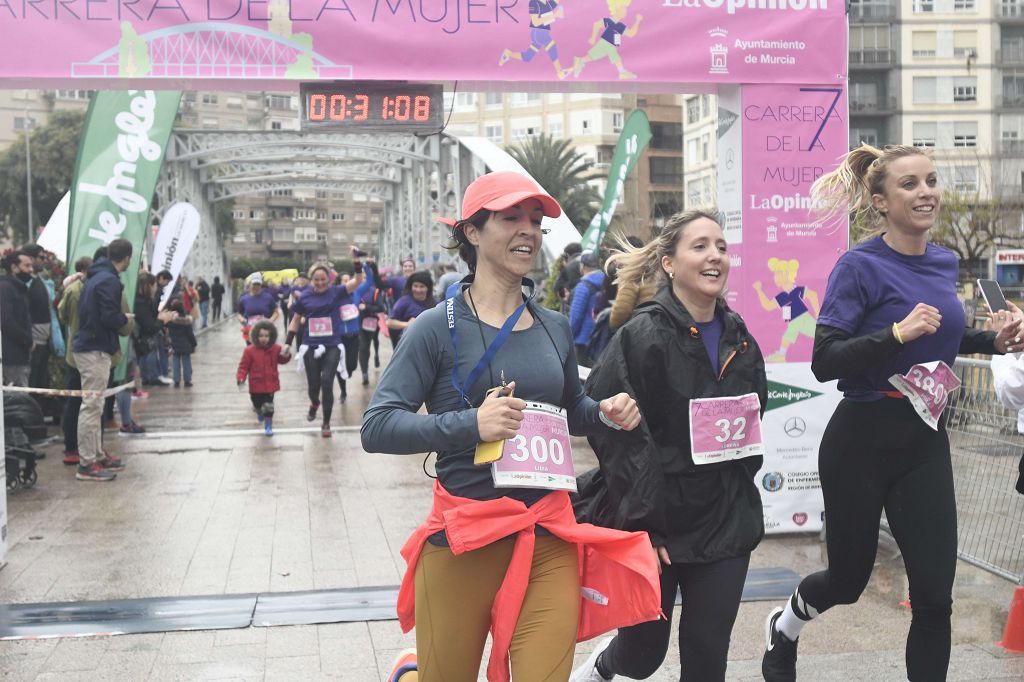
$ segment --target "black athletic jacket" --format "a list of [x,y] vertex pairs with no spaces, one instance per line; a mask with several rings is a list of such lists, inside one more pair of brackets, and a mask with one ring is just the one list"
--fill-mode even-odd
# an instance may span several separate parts
[[672,561],[703,563],[744,555],[756,547],[764,533],[762,504],[752,477],[762,465],[761,457],[697,466],[692,461],[689,436],[689,399],[759,394],[763,414],[768,395],[763,355],[739,315],[719,304],[724,326],[719,352],[720,367],[713,368],[693,319],[667,286],[651,301],[638,307],[631,320],[616,332],[586,382],[586,392],[593,397],[607,397],[625,391],[637,400],[643,419],[640,427],[630,432],[609,430],[588,439],[599,459],[600,469],[580,476],[576,508],[580,520],[620,529],[648,531],[654,544],[667,546]]

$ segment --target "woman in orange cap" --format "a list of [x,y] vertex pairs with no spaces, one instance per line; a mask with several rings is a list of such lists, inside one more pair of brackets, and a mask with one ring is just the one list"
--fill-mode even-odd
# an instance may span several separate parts
[[[404,631],[416,627],[417,653],[403,652],[387,680],[406,682],[476,680],[488,631],[494,639],[486,676],[493,681],[516,680],[568,679],[576,642],[622,625],[653,619],[660,614],[657,568],[648,536],[576,523],[567,492],[576,489],[569,436],[635,428],[641,420],[634,400],[624,393],[596,402],[583,394],[570,330],[565,317],[533,304],[534,283],[526,278],[542,245],[542,218],[559,216],[560,205],[521,173],[499,172],[478,177],[465,191],[461,219],[449,222],[460,254],[471,271],[458,294],[424,313],[408,328],[371,401],[360,433],[366,451],[413,455],[429,449],[438,453],[433,510],[402,550],[408,566],[398,599],[399,618]],[[424,403],[428,414],[417,413]]]

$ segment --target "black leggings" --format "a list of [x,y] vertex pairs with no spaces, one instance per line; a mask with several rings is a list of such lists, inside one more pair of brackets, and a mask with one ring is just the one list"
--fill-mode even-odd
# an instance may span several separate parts
[[324,423],[329,422],[332,414],[334,401],[333,389],[334,379],[340,359],[340,350],[335,346],[329,346],[319,358],[314,357],[316,347],[309,348],[306,352],[303,360],[308,384],[308,393],[311,403],[322,405]]
[[809,575],[800,584],[799,593],[806,603],[821,613],[834,605],[855,603],[869,582],[876,555],[881,512],[884,507],[890,528],[901,552],[908,576],[912,618],[906,649],[907,672],[909,680],[945,680],[948,667],[951,637],[951,596],[957,561],[957,522],[949,443],[944,421],[936,432],[918,418],[907,400],[886,399],[865,403],[842,400],[828,424],[819,450],[819,467],[827,524],[828,570]]
[[251,393],[250,397],[254,410],[259,414],[272,418],[274,414],[274,393]]
[[647,622],[621,629],[603,654],[601,667],[604,671],[635,679],[647,679],[659,669],[667,652],[670,641],[673,611],[678,587],[682,596],[679,642],[681,664],[680,681],[713,682],[725,679],[731,633],[738,611],[750,558],[749,554],[706,564],[683,564],[663,565],[661,576],[661,606],[666,618]]
[[370,348],[372,344],[375,357],[379,357],[379,330],[369,332],[365,330],[360,330],[359,367],[364,376],[368,373],[369,366]]

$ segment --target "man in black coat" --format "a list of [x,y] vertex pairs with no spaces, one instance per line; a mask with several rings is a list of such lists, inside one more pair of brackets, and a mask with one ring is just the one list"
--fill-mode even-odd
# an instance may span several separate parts
[[31,354],[33,346],[32,333],[32,324],[29,307],[28,283],[32,280],[33,264],[31,257],[20,251],[13,251],[0,261],[4,271],[4,276],[0,278],[0,333],[2,333],[2,369],[3,383],[9,385],[28,386],[29,381]]
[[50,342],[52,331],[51,308],[52,304],[48,288],[41,274],[47,268],[44,248],[37,244],[29,244],[19,249],[32,259],[34,274],[28,286],[29,308],[34,344],[31,356],[29,386],[41,388],[49,388],[50,384],[49,370]]

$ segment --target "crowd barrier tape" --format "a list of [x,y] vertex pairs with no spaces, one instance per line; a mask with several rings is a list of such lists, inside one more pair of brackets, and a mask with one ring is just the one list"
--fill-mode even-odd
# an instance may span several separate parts
[[55,389],[24,387],[9,385],[5,385],[1,387],[3,392],[12,393],[24,393],[46,395],[62,397],[79,397],[83,398],[100,397],[105,398],[116,394],[123,390],[134,387],[134,381],[100,391]]
[[955,486],[958,521],[958,553],[961,559],[1015,582],[1024,579],[1024,496],[1017,493],[1014,486],[1018,475],[1018,463],[1024,449],[1024,436],[1017,433],[1017,412],[1002,406],[995,394],[989,360],[958,358],[953,368],[962,382],[962,387],[951,395],[947,419]]

